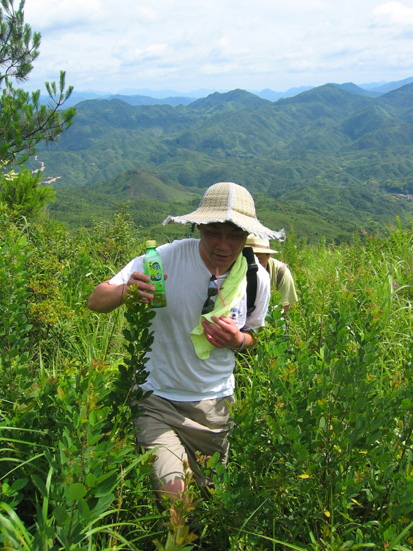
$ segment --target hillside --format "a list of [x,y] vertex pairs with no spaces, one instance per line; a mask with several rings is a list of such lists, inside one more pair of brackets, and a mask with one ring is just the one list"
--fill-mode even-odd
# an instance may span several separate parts
[[[273,103],[243,90],[212,94],[186,106],[156,105],[133,106],[119,99],[85,101],[79,104],[74,124],[63,136],[60,142],[39,152],[39,161],[45,163],[45,178],[57,178],[57,202],[51,213],[63,212],[71,196],[70,188],[77,188],[73,195],[86,211],[98,206],[99,202],[88,203],[92,193],[107,197],[103,202],[107,211],[124,199],[123,186],[129,175],[137,171],[148,176],[137,181],[134,193],[127,198],[139,221],[142,198],[164,202],[186,202],[185,190],[200,196],[205,188],[216,181],[231,180],[246,186],[254,194],[264,194],[268,201],[274,198],[291,217],[303,204],[309,211],[301,217],[304,229],[314,226],[306,235],[311,239],[323,228],[325,220],[333,213],[328,239],[342,238],[354,229],[376,230],[400,216],[403,220],[412,214],[412,202],[405,199],[413,190],[413,83],[378,97],[355,93],[352,87],[327,84]],[[74,227],[77,223],[76,217],[58,216]],[[155,173],[159,183],[154,187],[145,183]],[[276,227],[281,221],[274,213],[271,220]],[[310,216],[311,208],[318,212]]]

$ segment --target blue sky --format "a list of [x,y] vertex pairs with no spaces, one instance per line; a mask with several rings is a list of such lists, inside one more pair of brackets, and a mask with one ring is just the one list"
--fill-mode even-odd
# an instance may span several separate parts
[[78,91],[91,90],[114,93],[129,89],[175,90],[185,92],[201,89],[224,91],[240,88],[258,91],[267,88],[278,91],[300,86],[317,86],[329,82],[342,83],[351,81],[357,84],[400,80],[413,76],[413,1],[347,0],[166,0],[32,0],[25,0],[25,21],[42,34],[40,54],[28,84],[31,89],[43,88],[44,81],[57,80],[61,68],[67,72],[67,81]]

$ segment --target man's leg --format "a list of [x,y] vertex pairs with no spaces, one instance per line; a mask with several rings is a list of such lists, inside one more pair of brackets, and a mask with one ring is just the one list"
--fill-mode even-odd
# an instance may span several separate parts
[[175,500],[185,489],[185,469],[189,466],[198,485],[205,488],[210,482],[201,474],[197,456],[198,452],[203,455],[209,457],[218,452],[223,463],[227,461],[229,445],[227,437],[231,423],[229,404],[234,401],[233,396],[197,402],[174,402],[153,395],[140,403],[145,412],[134,423],[139,429],[137,436],[137,444],[145,449],[153,449],[156,459],[153,465],[153,471],[154,485],[159,496],[168,495]]
[[226,464],[228,459],[229,449],[228,435],[232,425],[232,421],[230,413],[230,404],[234,402],[233,396],[221,398],[205,400],[197,402],[185,402],[180,404],[180,412],[186,421],[180,427],[176,427],[177,433],[185,447],[189,462],[189,466],[193,472],[194,478],[200,488],[205,488],[211,485],[211,480],[206,478],[201,472],[199,460],[199,455],[203,456],[207,459],[218,452],[221,462]]
[[152,466],[153,470],[152,477],[155,490],[160,500],[163,496],[167,496],[174,500],[185,490],[185,470],[184,465],[188,463],[187,455],[183,444],[173,428],[165,419],[171,420],[174,415],[173,409],[167,401],[156,396],[152,396],[140,403],[144,413],[135,420],[134,424],[139,430],[136,436],[137,446],[146,450],[154,450],[155,461]]

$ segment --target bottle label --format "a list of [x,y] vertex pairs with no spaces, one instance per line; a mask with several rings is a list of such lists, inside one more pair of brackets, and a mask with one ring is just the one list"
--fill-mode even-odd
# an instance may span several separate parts
[[162,269],[158,261],[150,261],[148,262],[149,274],[147,275],[150,275],[152,283],[157,284],[162,283],[163,276],[162,273]]
[[153,308],[161,308],[167,306],[165,292],[164,278],[162,262],[158,254],[146,253],[144,260],[144,271],[150,278],[150,283],[155,286],[155,290],[153,293],[153,299],[149,301],[149,306]]

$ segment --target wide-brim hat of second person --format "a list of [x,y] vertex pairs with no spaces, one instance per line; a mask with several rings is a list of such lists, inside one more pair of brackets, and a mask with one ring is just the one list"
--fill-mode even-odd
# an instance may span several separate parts
[[239,185],[232,182],[220,182],[209,187],[205,193],[198,208],[194,211],[186,215],[178,216],[169,216],[163,221],[163,225],[174,222],[185,224],[206,224],[231,222],[250,234],[263,238],[276,239],[280,241],[285,241],[285,233],[284,229],[277,231],[271,230],[260,223],[256,216],[255,206],[253,198],[247,189]]
[[265,238],[263,239],[251,234],[248,237],[245,246],[252,248],[254,253],[258,253],[259,254],[261,253],[272,254],[280,252],[270,248],[270,244],[269,239]]

